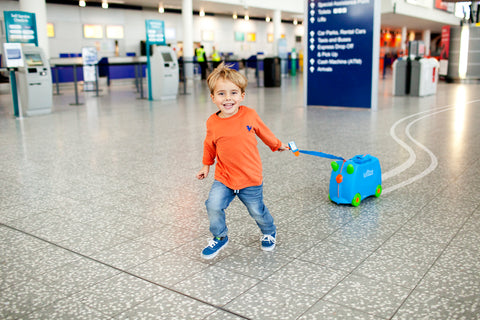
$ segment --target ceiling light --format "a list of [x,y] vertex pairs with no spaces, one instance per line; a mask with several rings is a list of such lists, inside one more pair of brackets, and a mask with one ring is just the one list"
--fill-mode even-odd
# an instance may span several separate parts
[[270,22],[271,20],[272,19],[268,16],[265,18],[266,22]]
[[165,12],[164,8],[163,3],[159,3],[158,12],[160,13],[164,13]]
[[233,13],[233,16],[232,16],[235,21],[238,17],[236,13]]
[[249,19],[249,17],[248,12],[244,17],[244,18],[247,22]]
[[293,20],[293,24],[296,25],[298,24],[298,20],[296,18]]
[[205,12],[203,8],[201,8],[199,14],[201,17],[205,16]]
[[85,7],[86,5],[86,1],[84,0],[79,0],[79,6],[81,7]]
[[102,8],[107,9],[108,9],[108,2],[105,0],[103,0],[102,3]]

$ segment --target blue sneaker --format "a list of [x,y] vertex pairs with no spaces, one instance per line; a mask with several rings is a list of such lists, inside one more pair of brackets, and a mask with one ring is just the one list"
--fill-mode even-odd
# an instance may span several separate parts
[[208,246],[203,249],[202,253],[202,257],[205,259],[213,259],[219,252],[221,250],[226,247],[227,244],[229,240],[228,241],[228,236],[225,236],[221,241],[219,238],[215,237],[211,240],[209,240]]
[[262,250],[267,251],[271,251],[275,248],[276,242],[276,232],[272,233],[274,234],[268,235],[263,235],[263,237],[261,239],[261,246]]

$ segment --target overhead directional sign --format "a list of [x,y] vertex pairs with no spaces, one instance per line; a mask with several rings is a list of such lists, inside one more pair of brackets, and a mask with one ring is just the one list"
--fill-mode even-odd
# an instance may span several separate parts
[[380,23],[380,10],[379,1],[371,0],[308,0],[306,12],[308,24],[306,34],[306,60],[307,64],[306,75],[306,105],[312,105],[375,108],[377,104],[378,80],[379,39]]

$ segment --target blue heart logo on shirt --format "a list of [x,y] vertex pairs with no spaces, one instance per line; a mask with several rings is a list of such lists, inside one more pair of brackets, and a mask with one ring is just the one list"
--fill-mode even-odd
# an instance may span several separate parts
[[247,126],[248,131],[251,131],[252,127],[253,126],[248,126],[247,124],[246,128]]

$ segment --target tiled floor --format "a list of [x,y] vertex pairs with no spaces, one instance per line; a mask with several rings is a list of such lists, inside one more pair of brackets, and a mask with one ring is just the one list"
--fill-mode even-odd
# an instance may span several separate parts
[[14,120],[9,94],[0,94],[0,319],[412,319],[480,319],[480,84],[439,84],[435,97],[392,97],[390,79],[380,80],[379,110],[303,107],[303,86],[301,77],[283,79],[282,88],[257,88],[251,77],[245,104],[256,109],[275,134],[285,142],[294,140],[300,149],[319,150],[347,157],[370,152],[382,162],[384,194],[379,198],[368,198],[358,207],[332,204],[328,199],[330,160],[303,155],[297,158],[291,152],[273,153],[259,143],[264,166],[265,199],[278,225],[278,246],[272,254],[260,251],[260,232],[240,202],[235,199],[228,211],[231,244],[212,261],[201,260],[200,252],[210,238],[204,204],[214,176],[200,182],[194,177],[201,165],[206,118],[215,111],[204,82],[190,83],[187,95],[180,95],[176,101],[141,101],[132,85],[116,85],[96,97],[91,93],[80,94],[81,107],[68,105],[75,100],[72,88],[62,88],[62,95],[54,96],[53,114]]

